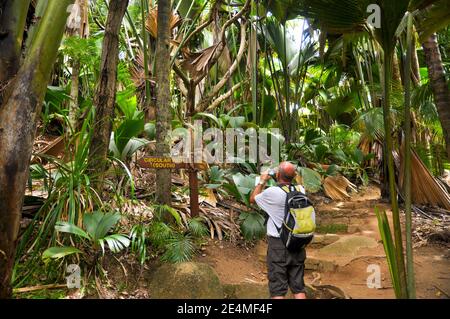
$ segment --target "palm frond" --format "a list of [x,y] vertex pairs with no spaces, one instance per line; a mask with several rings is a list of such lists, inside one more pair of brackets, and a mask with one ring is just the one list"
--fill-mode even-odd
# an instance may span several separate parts
[[166,250],[162,256],[161,260],[166,262],[175,263],[185,262],[191,260],[195,253],[196,249],[192,238],[188,235],[178,234],[171,239],[168,244],[164,245]]

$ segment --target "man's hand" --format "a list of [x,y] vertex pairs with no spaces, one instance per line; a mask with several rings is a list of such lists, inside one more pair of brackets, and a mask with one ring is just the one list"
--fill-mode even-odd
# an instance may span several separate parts
[[266,182],[271,179],[271,176],[267,173],[270,171],[266,171],[262,173],[260,177],[260,182]]
[[250,197],[250,203],[254,204],[256,195],[260,194],[263,190],[266,182],[271,178],[267,170],[260,175],[260,180],[258,184],[254,190],[253,191]]

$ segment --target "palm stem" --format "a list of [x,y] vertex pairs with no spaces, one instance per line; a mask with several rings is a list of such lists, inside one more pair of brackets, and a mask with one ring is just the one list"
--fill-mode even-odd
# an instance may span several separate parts
[[385,130],[386,156],[388,172],[390,196],[392,209],[392,213],[394,232],[395,251],[398,268],[399,281],[401,289],[401,293],[400,298],[407,298],[406,282],[406,278],[404,264],[403,247],[398,202],[396,187],[394,163],[392,154],[393,146],[393,139],[391,134],[390,97],[390,91],[392,76],[393,54],[386,50],[384,53],[384,101],[383,105],[384,125]]
[[407,50],[405,62],[405,77],[404,81],[405,89],[405,146],[404,154],[405,158],[404,167],[405,171],[404,174],[405,178],[404,183],[405,203],[406,229],[406,254],[407,276],[408,298],[415,298],[415,283],[413,258],[412,241],[411,198],[411,116],[410,112],[411,102],[411,95],[410,80],[412,53],[413,48],[412,43],[412,17],[410,14],[408,17],[407,44]]
[[148,51],[147,41],[146,20],[146,14],[145,10],[146,7],[145,0],[141,0],[141,6],[142,28],[143,50],[144,61],[145,79],[145,90],[146,102],[145,104],[147,105],[151,98],[150,88],[149,75],[148,60],[149,62]]

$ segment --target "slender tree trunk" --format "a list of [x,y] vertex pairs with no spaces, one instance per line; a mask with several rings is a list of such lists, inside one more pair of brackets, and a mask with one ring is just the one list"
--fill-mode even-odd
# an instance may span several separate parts
[[48,5],[46,12],[40,24],[28,54],[25,59],[15,78],[8,87],[5,93],[4,102],[0,109],[0,299],[11,297],[11,276],[14,262],[23,201],[29,169],[29,165],[36,129],[36,123],[41,111],[42,103],[63,34],[68,14],[66,9],[74,0],[51,0]]
[[[74,7],[78,5],[79,10],[73,10],[69,17],[67,33],[71,36],[78,35],[82,39],[86,39],[89,35],[88,10],[88,0],[76,0]],[[71,100],[69,104],[69,117],[70,127],[67,131],[69,135],[76,130],[77,122],[79,94],[79,79],[81,68],[80,58],[74,56],[71,61],[72,72],[71,75],[71,92],[70,94]]]
[[437,40],[436,34],[432,34],[423,44],[423,46],[430,82],[434,96],[435,103],[443,131],[446,144],[447,155],[450,159],[450,95],[448,85],[445,77],[445,73]]
[[[100,180],[106,168],[106,162],[112,129],[112,118],[113,120],[116,93],[118,56],[119,52],[119,34],[123,18],[125,14],[129,0],[111,0],[109,4],[109,9],[103,42],[99,81],[97,87],[94,99],[94,105],[96,109],[92,141],[90,146],[89,161],[88,165],[91,172],[95,174],[100,174]],[[100,187],[101,183],[96,184]]]
[[71,86],[71,92],[70,94],[71,100],[69,104],[69,117],[70,127],[68,131],[69,133],[76,129],[77,122],[77,118],[79,90],[79,82],[80,66],[80,62],[76,57],[72,62]]
[[391,115],[390,95],[393,76],[392,78],[393,64],[393,56],[388,52],[384,52],[384,84],[383,82],[384,89],[383,96],[384,94],[383,112],[385,132],[386,154],[389,184],[389,190],[391,202],[394,233],[394,240],[396,248],[395,252],[399,276],[401,290],[401,298],[407,298],[406,274],[403,251],[403,245],[399,212],[396,185],[394,163],[392,152],[393,148],[392,126]]
[[401,74],[400,68],[400,64],[396,52],[393,57],[393,64],[392,62],[393,70],[393,74],[392,72],[393,77],[392,79],[394,85],[401,86],[403,85],[403,80]]
[[20,1],[14,0],[4,0],[0,2],[0,105],[2,105],[2,99],[4,88],[13,77],[15,76],[19,69],[20,64],[22,43],[28,10],[31,0],[24,0]]
[[408,15],[407,40],[407,51],[405,61],[404,86],[405,88],[405,131],[404,154],[404,182],[403,187],[405,202],[405,219],[406,247],[406,270],[408,293],[408,298],[412,299],[416,299],[415,286],[415,279],[413,253],[412,232],[412,221],[411,208],[412,204],[411,183],[412,174],[411,165],[411,88],[410,84],[411,74],[411,65],[413,58],[413,52],[416,52],[412,35],[413,29],[413,20],[412,15]]
[[420,66],[417,53],[416,46],[416,42],[414,38],[413,37],[412,56],[412,62],[411,60],[412,66],[411,64],[412,69],[411,78],[414,84],[414,86],[419,86],[421,81],[420,70]]
[[[156,155],[160,157],[166,157],[170,156],[170,146],[171,138],[170,134],[172,115],[171,111],[170,80],[170,74],[171,70],[170,63],[170,49],[169,45],[170,35],[170,27],[169,23],[171,7],[171,0],[163,0],[158,2],[158,12],[157,23],[158,27],[157,36],[156,61],[157,96],[156,113]],[[171,171],[167,169],[156,171],[156,182],[157,180],[156,195],[157,201],[162,204],[171,204]]]

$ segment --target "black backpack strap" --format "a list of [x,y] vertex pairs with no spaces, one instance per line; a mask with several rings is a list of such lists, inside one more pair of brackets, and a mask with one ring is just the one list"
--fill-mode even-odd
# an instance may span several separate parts
[[265,212],[265,217],[264,224],[262,225],[267,226],[268,221],[270,217],[269,214],[268,215],[265,211],[264,214]]
[[[289,209],[287,208],[289,197],[288,195],[294,190],[295,190],[295,186],[292,184],[286,185],[278,184],[278,188],[279,186],[286,194],[285,208],[285,212],[283,220],[283,222],[286,220],[287,216],[288,213],[289,215]],[[275,228],[276,228],[278,233],[280,233],[282,228],[282,224],[281,227],[277,227],[275,223],[274,224]]]

